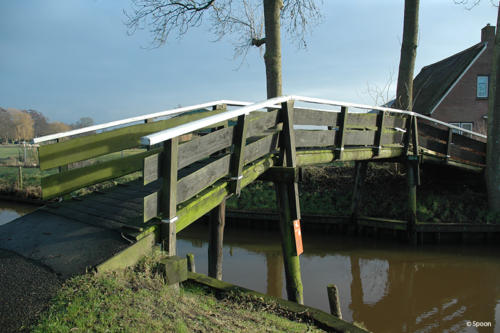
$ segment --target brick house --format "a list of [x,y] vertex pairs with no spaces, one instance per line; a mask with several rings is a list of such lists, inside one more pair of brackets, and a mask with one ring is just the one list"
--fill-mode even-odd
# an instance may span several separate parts
[[488,24],[481,31],[481,42],[465,50],[433,64],[423,67],[414,80],[413,101],[413,110],[439,120],[467,129],[484,134],[487,132],[487,118],[490,76],[492,65],[495,34],[495,27]]

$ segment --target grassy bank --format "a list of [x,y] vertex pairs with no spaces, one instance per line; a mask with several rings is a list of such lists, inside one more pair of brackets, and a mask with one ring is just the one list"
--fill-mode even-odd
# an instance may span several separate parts
[[[418,220],[423,222],[492,223],[500,223],[500,218],[488,214],[487,205],[487,196],[483,181],[480,175],[463,174],[457,171],[427,167],[422,172],[422,183],[417,190],[417,214]],[[317,166],[305,168],[303,180],[299,184],[301,211],[305,214],[320,214],[338,216],[350,215],[354,172],[352,164]],[[389,163],[385,164],[370,163],[363,189],[363,198],[361,206],[361,215],[384,218],[405,219],[407,206],[407,192],[405,171]],[[228,207],[234,209],[257,210],[276,210],[276,201],[273,183],[258,181],[245,188],[239,198],[231,198],[228,202]]]
[[247,297],[242,297],[235,294],[217,295],[211,290],[196,284],[185,283],[178,292],[164,285],[162,277],[155,273],[155,258],[148,258],[132,269],[108,274],[79,276],[67,281],[52,301],[48,310],[42,314],[40,321],[33,329],[34,332],[75,332],[85,331],[108,332],[191,332],[195,331],[208,332],[232,332],[236,331],[259,332],[265,331],[294,332],[321,332],[309,322],[302,322],[297,318],[290,319],[287,315],[270,304],[263,305]]

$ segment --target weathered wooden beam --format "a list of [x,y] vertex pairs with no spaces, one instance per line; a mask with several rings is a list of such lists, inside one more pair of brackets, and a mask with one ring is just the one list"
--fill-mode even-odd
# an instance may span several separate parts
[[162,223],[160,231],[161,235],[160,235],[163,246],[170,256],[176,255],[176,233],[177,209],[177,177],[178,171],[177,167],[178,161],[178,136],[164,142],[162,168],[163,180],[160,198],[160,207],[162,219]]
[[64,172],[47,176],[41,179],[42,197],[44,200],[63,195],[82,188],[116,178],[141,170],[143,166],[144,158],[158,152],[158,150],[152,150],[125,157],[122,159],[116,159],[80,168],[74,169]]
[[[303,305],[303,288],[301,278],[299,255],[297,252],[296,239],[293,224],[295,220],[300,220],[300,211],[298,187],[296,182],[288,183],[274,182],[277,196],[280,218],[280,229],[282,248],[285,270],[287,295],[289,299]],[[280,148],[279,165],[294,168],[297,166],[297,160],[295,146],[295,136],[293,130],[293,100],[282,104],[281,117],[283,124],[283,130],[280,137]]]
[[241,187],[242,171],[244,166],[245,148],[246,144],[248,121],[247,122],[248,115],[242,115],[238,117],[238,119],[235,128],[233,143],[234,150],[231,156],[230,176],[231,184],[231,191],[239,196],[241,191]]
[[39,157],[40,169],[44,170],[75,162],[81,161],[97,157],[111,153],[139,146],[141,137],[153,133],[206,117],[211,116],[222,112],[225,110],[217,110],[184,115],[179,116],[164,120],[129,126],[88,136],[72,138],[59,143],[44,145],[39,146]]
[[[345,161],[365,160],[374,159],[382,159],[395,158],[401,156],[403,153],[403,147],[399,146],[389,147],[387,146],[382,149],[378,156],[374,156],[372,148],[361,148],[345,149],[343,159]],[[315,149],[313,150],[298,150],[297,155],[298,165],[303,166],[326,163],[329,163],[335,160],[336,156],[336,151],[332,149]]]
[[345,141],[344,143],[346,129],[346,125],[348,120],[348,108],[346,107],[342,107],[341,110],[339,122],[339,128],[336,134],[336,151],[337,149],[336,158],[340,160],[341,160],[343,156],[344,147]]
[[208,276],[221,280],[223,271],[222,267],[223,257],[223,238],[225,223],[226,200],[224,199],[221,203],[210,212],[209,219],[209,234],[208,257]]
[[378,155],[382,147],[382,135],[384,128],[384,121],[386,117],[386,112],[381,110],[377,116],[377,131],[375,137],[375,144],[374,142],[376,156],[377,155]]
[[327,293],[329,301],[330,309],[330,313],[340,319],[342,319],[342,316],[340,304],[339,294],[337,286],[334,284],[330,284],[328,285],[327,286]]

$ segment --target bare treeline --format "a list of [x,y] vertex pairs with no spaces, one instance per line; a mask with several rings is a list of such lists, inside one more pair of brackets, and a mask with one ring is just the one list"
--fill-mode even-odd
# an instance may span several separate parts
[[11,108],[4,109],[0,107],[0,142],[27,141],[40,136],[67,131],[76,128],[86,127],[95,124],[91,117],[84,117],[72,124],[68,124],[61,122],[49,122],[48,118],[44,116],[41,112],[34,110],[22,110]]

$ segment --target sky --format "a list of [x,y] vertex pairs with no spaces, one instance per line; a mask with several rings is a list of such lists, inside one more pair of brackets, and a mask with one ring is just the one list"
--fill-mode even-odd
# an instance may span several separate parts
[[[151,48],[151,37],[148,31],[138,31],[132,35],[127,34],[124,11],[130,9],[130,0],[0,0],[0,106],[41,111],[52,121],[74,122],[82,117],[90,116],[99,123],[170,109],[179,105],[185,106],[222,99],[260,101],[266,98],[265,70],[262,52],[255,48],[250,50],[243,62],[241,58],[234,59],[233,40],[229,38],[218,41],[210,31],[209,19],[179,39],[173,36],[161,48]],[[284,31],[282,41],[283,71],[283,93],[368,104],[374,104],[374,100],[367,92],[367,86],[383,88],[392,75],[392,96],[395,89],[402,37],[404,0],[360,0],[346,1],[324,0],[319,2],[322,14],[321,21],[306,38],[308,48],[300,50]],[[480,42],[480,30],[488,23],[496,25],[497,9],[487,0],[470,10],[449,0],[425,0],[420,2],[419,42],[416,61],[415,76],[424,66],[438,61]]]

